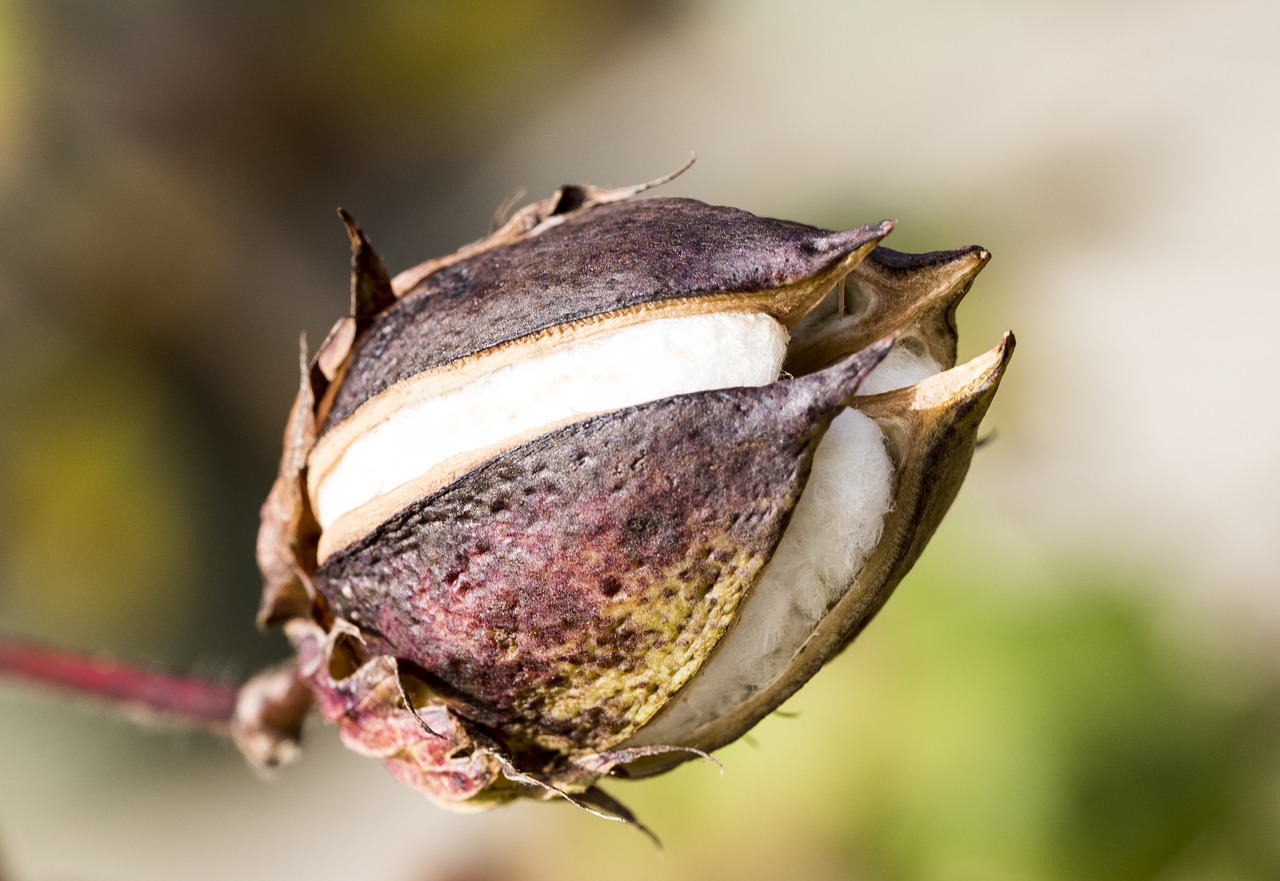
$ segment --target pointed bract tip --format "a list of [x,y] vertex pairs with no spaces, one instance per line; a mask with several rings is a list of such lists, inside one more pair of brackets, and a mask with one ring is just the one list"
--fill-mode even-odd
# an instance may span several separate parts
[[965,264],[968,271],[965,274],[970,283],[986,266],[992,258],[991,252],[982,246],[972,245],[957,256],[957,262]]
[[696,153],[691,153],[690,159],[674,171],[644,183],[614,188],[605,188],[580,185],[576,187],[584,193],[582,204],[603,205],[627,200],[646,191],[666,184],[681,176],[693,166],[697,159]]
[[918,398],[923,401],[935,398],[955,401],[963,399],[974,401],[981,399],[990,400],[999,384],[1012,356],[1016,341],[1012,331],[1007,331],[995,347],[963,364],[923,381],[916,387],[921,393]]
[[865,265],[869,268],[878,268],[887,273],[904,276],[928,273],[941,273],[959,280],[972,280],[990,260],[992,254],[981,246],[974,245],[958,249],[918,253],[899,252],[889,247],[878,247],[868,257]]
[[848,230],[830,233],[816,238],[809,246],[813,253],[850,252],[870,243],[878,242],[887,236],[894,228],[895,221],[887,220],[880,223],[858,227]]
[[349,212],[339,206],[337,212],[345,227],[350,240],[352,268],[351,291],[351,314],[362,325],[395,303],[396,298],[383,261]]
[[1016,343],[1016,338],[1010,329],[1004,333],[999,343],[989,351],[973,359],[970,363],[979,368],[979,375],[987,385],[998,383],[1011,359]]
[[973,423],[975,427],[993,398],[1011,358],[1015,342],[1012,332],[1006,332],[995,347],[963,364],[933,375],[911,386],[859,398],[858,409],[875,418],[899,414],[906,410],[921,412],[929,411],[939,415],[958,412],[957,407],[977,414]]
[[364,240],[364,236],[358,224],[349,212],[341,207],[337,207],[337,213],[344,225],[352,245],[353,249]]
[[995,350],[998,354],[999,358],[998,363],[993,370],[994,381],[998,382],[1006,368],[1011,358],[1016,345],[1016,338],[1012,330],[1005,332],[1000,343]]
[[637,194],[646,190],[661,186],[672,181],[681,176],[693,167],[697,160],[697,155],[695,151],[691,151],[689,159],[682,165],[673,171],[667,174],[642,184],[636,185],[632,188]]
[[982,246],[972,245],[965,248],[955,250],[947,262],[953,265],[966,267],[971,278],[977,275],[991,259],[991,252]]

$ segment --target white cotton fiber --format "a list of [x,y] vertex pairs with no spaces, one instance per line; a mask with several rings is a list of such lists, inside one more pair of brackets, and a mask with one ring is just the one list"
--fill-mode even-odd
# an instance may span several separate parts
[[889,354],[864,380],[859,387],[858,394],[863,395],[877,394],[913,385],[941,371],[941,366],[926,353],[914,351],[902,341],[891,349]]
[[538,428],[671,396],[709,389],[765,385],[777,379],[786,353],[787,331],[773,318],[764,314],[723,313],[658,319],[569,344],[542,355],[494,371],[456,390],[409,404],[353,442],[316,490],[315,509],[321,528],[328,528],[342,515],[421,474],[454,455],[488,447]]
[[780,545],[739,612],[738,622],[694,681],[681,690],[666,711],[632,738],[627,745],[681,744],[695,729],[721,715],[779,675],[831,606],[842,596],[880,538],[884,518],[890,508],[894,475],[883,434],[875,422],[860,412],[848,410],[837,416],[816,451],[811,475]]

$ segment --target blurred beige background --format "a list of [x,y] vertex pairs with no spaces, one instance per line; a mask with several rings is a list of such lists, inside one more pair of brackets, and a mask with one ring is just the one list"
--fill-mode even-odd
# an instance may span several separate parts
[[82,706],[0,684],[0,877],[17,879],[328,878],[411,879],[791,877],[881,879],[1263,879],[1280,877],[1280,676],[1274,647],[1280,632],[1280,395],[1270,381],[1280,300],[1273,272],[1280,151],[1280,10],[1262,2],[897,3],[568,0],[253,4],[0,0],[0,535],[0,630],[200,672],[242,674],[285,653],[283,639],[256,633],[255,511],[272,478],[302,330],[316,341],[346,305],[348,247],[333,208],[352,210],[395,271],[484,234],[495,206],[522,185],[536,199],[566,180],[618,185],[656,177],[698,152],[696,168],[664,191],[836,228],[896,217],[892,247],[921,251],[980,242],[996,255],[960,311],[963,356],[977,354],[1013,327],[1020,346],[988,424],[996,433],[925,559],[867,633],[777,716],[722,754],[725,774],[705,765],[613,789],[665,839],[661,854],[637,834],[558,806],[523,805],[475,818],[444,814],[315,727],[302,762],[268,783],[257,780],[225,745],[182,733],[143,731]]

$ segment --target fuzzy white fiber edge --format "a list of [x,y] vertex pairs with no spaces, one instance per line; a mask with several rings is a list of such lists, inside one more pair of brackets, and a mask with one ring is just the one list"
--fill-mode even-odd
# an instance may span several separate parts
[[891,350],[886,358],[863,380],[858,390],[859,395],[877,394],[913,385],[941,371],[941,366],[926,354],[913,352],[906,346],[900,343]]
[[354,442],[317,488],[314,506],[321,528],[328,528],[342,515],[421,474],[453,455],[498,444],[503,440],[550,424],[700,390],[769,384],[778,377],[786,351],[788,332],[772,317],[757,313],[721,313],[660,319],[624,328],[594,339],[575,342],[538,357],[501,368],[454,391],[409,404]]

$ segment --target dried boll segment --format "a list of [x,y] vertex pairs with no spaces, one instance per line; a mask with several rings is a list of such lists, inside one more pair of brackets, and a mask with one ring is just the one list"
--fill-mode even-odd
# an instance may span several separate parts
[[[353,441],[327,473],[314,479],[313,506],[324,534],[319,552],[321,560],[408,502],[441,487],[497,453],[561,425],[647,401],[708,389],[768,384],[778,377],[787,348],[787,332],[775,319],[760,313],[714,313],[703,315],[656,319],[595,337],[572,341],[541,355],[497,369],[461,387],[410,402]],[[377,498],[377,505],[361,508]]]
[[[629,743],[696,743],[706,750],[721,744],[695,733],[700,727],[731,716],[735,708],[756,694],[780,693],[789,663],[829,610],[846,594],[876,546],[903,541],[896,533],[914,524],[884,515],[902,500],[893,498],[896,463],[886,445],[885,429],[902,436],[893,419],[875,420],[853,409],[837,416],[818,450],[810,481],[784,538],[756,584],[734,627],[696,681]],[[875,333],[894,328],[899,334],[898,344],[859,388],[860,396],[910,386],[954,365],[956,348],[955,308],[990,255],[979,247],[919,255],[901,254],[880,246],[794,329],[786,367],[799,374],[821,367],[847,350],[867,345]],[[962,374],[950,373],[946,381],[955,383]],[[881,590],[889,592],[893,585],[887,577]]]
[[[843,575],[847,580],[835,590],[832,605],[810,620],[802,639],[766,654],[767,664],[752,668],[744,661],[760,638],[732,632],[698,678],[625,746],[675,742],[709,752],[738,738],[776,708],[856,636],[880,608],[917,559],[957,493],[972,456],[980,423],[995,395],[1015,345],[1009,333],[996,348],[966,364],[904,388],[856,400],[857,415],[874,422],[883,433],[894,468],[892,500],[875,547]],[[789,561],[811,552],[799,532],[789,532],[760,581],[736,626],[751,628],[753,604],[770,595],[775,564],[782,563],[791,581],[799,567]],[[640,760],[622,770],[634,776],[656,773],[687,759],[685,754],[674,753]],[[737,647],[739,636],[746,636],[746,649]]]
[[835,418],[817,449],[809,479],[781,542],[754,584],[731,629],[695,679],[653,721],[628,742],[628,746],[693,742],[693,733],[702,725],[718,718],[779,677],[820,620],[843,595],[882,536],[883,521],[892,504],[894,469],[883,434],[876,422],[857,410],[847,410]]
[[543,232],[442,268],[405,293],[393,307],[379,314],[353,354],[352,366],[322,422],[325,433],[353,416],[357,409],[401,382],[439,386],[456,380],[438,373],[482,372],[492,367],[479,361],[501,346],[506,363],[560,341],[660,317],[721,311],[758,311],[772,315],[787,326],[798,320],[893,227],[885,223],[839,232],[761,218],[744,211],[682,199],[657,198],[604,206]]
[[[471,449],[496,451],[560,423],[654,399],[706,388],[762,384],[776,379],[786,344],[786,327],[799,319],[891,229],[890,223],[837,232],[781,222],[685,199],[651,199],[636,203],[607,205],[517,242],[458,261],[431,274],[375,318],[354,349],[341,381],[322,404],[322,432],[309,460],[308,486],[316,513],[325,528],[364,503]],[[490,402],[477,401],[473,410],[488,417],[469,444],[416,447],[410,456],[387,457],[386,450],[444,418],[468,415],[446,397],[473,401],[488,392]],[[631,371],[632,383],[595,384],[595,394],[572,386],[591,385],[603,362],[617,359],[620,352],[650,364],[680,359],[680,382],[658,382],[649,370]],[[436,473],[437,486],[475,462],[463,459]],[[580,353],[593,347],[611,351],[594,362]],[[533,404],[499,419],[514,401]],[[673,322],[659,334],[646,326],[657,320]],[[669,341],[684,341],[672,353]]]
[[340,622],[327,632],[306,619],[292,619],[285,628],[298,656],[297,677],[313,691],[319,711],[326,720],[337,724],[344,746],[363,755],[382,759],[394,775],[445,805],[466,805],[470,810],[490,806],[518,795],[512,787],[502,786],[502,762],[490,751],[479,747],[480,736],[424,685],[401,675],[397,661],[389,655],[365,657],[357,629]]

